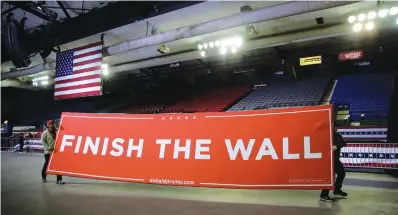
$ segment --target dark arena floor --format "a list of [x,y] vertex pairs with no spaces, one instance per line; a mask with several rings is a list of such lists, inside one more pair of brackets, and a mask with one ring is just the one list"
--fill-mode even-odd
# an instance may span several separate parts
[[398,215],[398,179],[384,174],[348,173],[343,188],[350,196],[346,199],[342,199],[332,203],[326,203],[318,201],[319,191],[293,190],[250,190],[178,187],[115,182],[64,177],[64,181],[68,184],[62,186],[55,183],[55,176],[48,176],[49,182],[45,184],[41,183],[40,172],[44,159],[42,154],[28,153],[14,153],[2,152],[1,157],[2,167],[1,188],[1,207],[3,215],[40,215],[49,214],[53,215],[90,214],[100,215],[133,214],[146,215],[150,214],[177,215],[211,214],[217,215],[230,214],[248,215],[252,214],[283,215],[291,214],[302,215]]

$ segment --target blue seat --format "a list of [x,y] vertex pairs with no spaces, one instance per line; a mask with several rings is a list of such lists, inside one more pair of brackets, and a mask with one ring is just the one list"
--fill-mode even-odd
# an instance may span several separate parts
[[366,119],[379,118],[385,118],[388,113],[388,109],[389,99],[391,95],[393,85],[392,80],[392,76],[389,74],[362,74],[360,75],[346,75],[339,77],[338,81],[331,99],[333,104],[348,104],[349,111],[351,120],[360,120],[361,116],[357,114],[363,114],[362,118]]

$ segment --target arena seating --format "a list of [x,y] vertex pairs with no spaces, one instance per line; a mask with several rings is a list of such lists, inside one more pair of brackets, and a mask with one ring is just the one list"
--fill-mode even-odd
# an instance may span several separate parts
[[309,79],[293,82],[273,82],[268,84],[267,86],[256,89],[250,94],[239,102],[230,108],[228,111],[239,111],[261,109],[279,108],[284,107],[301,106],[318,105],[321,101],[327,87],[330,82],[330,78],[315,78],[313,79]]
[[168,113],[172,113],[183,112],[187,113],[192,112],[218,112],[223,111],[246,94],[251,90],[251,86],[236,86],[238,87],[233,87],[221,89],[216,90],[201,94],[197,96],[190,99],[179,102],[172,106],[166,108],[163,112]]
[[334,104],[337,112],[336,120],[336,124],[341,125],[386,125],[390,98],[393,86],[391,74],[362,74],[360,75],[347,75],[339,77],[337,84],[332,96],[331,103]]
[[152,104],[148,104],[132,105],[119,109],[113,112],[125,113],[132,114],[153,114],[158,113],[162,111],[165,105],[160,103],[154,103]]

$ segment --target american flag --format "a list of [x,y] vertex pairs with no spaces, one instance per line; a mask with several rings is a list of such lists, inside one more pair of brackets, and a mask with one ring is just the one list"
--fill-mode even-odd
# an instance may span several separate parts
[[56,65],[55,89],[54,94],[55,99],[67,99],[72,98],[102,95],[102,61],[103,53],[102,55],[103,42],[102,41],[59,53],[57,54]]

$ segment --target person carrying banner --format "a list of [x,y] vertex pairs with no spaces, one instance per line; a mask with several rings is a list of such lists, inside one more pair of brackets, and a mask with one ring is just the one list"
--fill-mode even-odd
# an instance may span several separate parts
[[[41,137],[41,141],[44,147],[45,151],[44,153],[45,161],[42,171],[42,181],[43,183],[47,182],[46,177],[47,176],[46,172],[51,155],[54,151],[55,142],[56,136],[56,129],[53,120],[48,120],[47,125],[48,129],[43,132]],[[57,175],[56,183],[61,185],[66,184],[62,181],[62,177],[61,175]]]
[[[346,173],[345,172],[344,167],[340,160],[340,156],[341,148],[345,147],[347,145],[346,144],[342,136],[338,133],[336,128],[334,128],[334,143],[333,147],[334,155],[334,170],[336,175],[337,175],[335,183],[335,188],[333,194],[336,196],[340,196],[345,197],[349,194],[341,190],[343,181],[345,177]],[[320,196],[320,200],[323,201],[335,201],[329,195],[329,190],[322,190]]]

